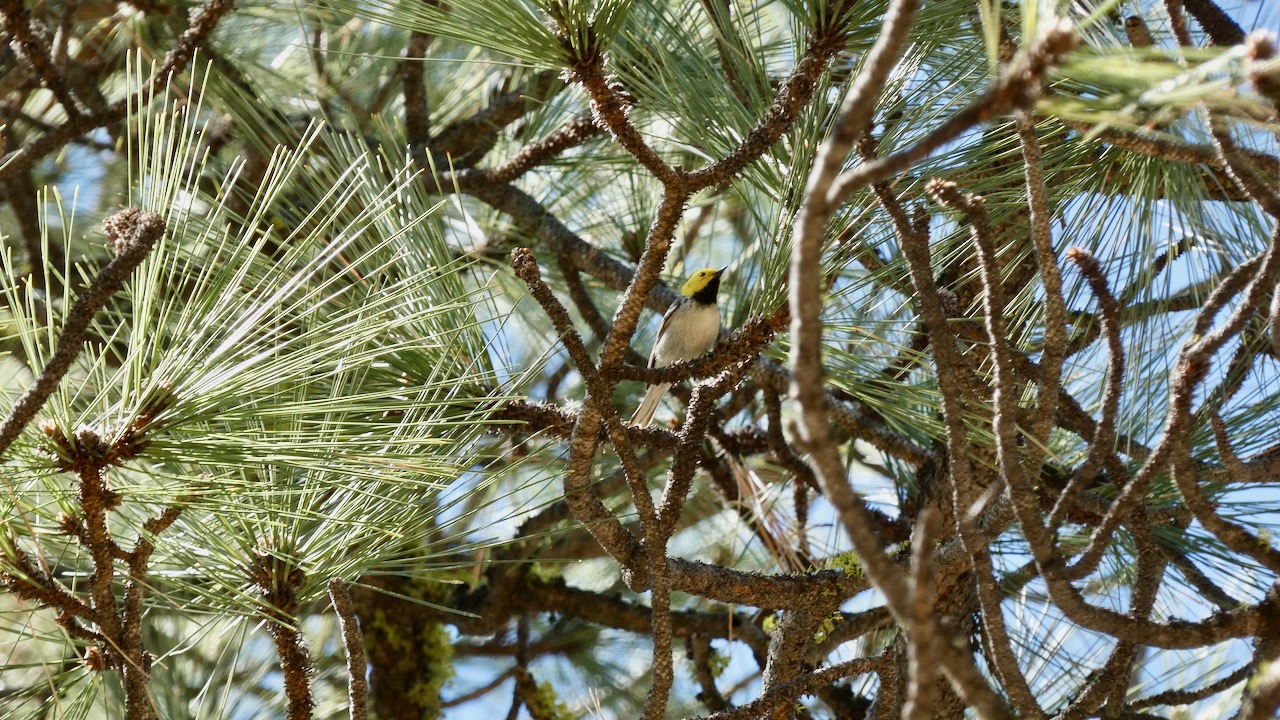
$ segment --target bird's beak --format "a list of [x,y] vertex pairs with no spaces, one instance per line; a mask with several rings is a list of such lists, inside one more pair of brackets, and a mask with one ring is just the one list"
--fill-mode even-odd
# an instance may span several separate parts
[[716,271],[716,276],[718,277],[724,273],[727,269],[727,266],[726,266]]

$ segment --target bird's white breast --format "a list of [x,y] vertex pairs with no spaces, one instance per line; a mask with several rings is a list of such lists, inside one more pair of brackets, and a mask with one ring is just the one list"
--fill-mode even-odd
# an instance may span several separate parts
[[674,309],[666,324],[669,329],[679,328],[679,331],[665,331],[654,349],[652,366],[660,367],[697,358],[709,350],[717,339],[720,327],[720,318],[718,307],[690,301],[682,303]]

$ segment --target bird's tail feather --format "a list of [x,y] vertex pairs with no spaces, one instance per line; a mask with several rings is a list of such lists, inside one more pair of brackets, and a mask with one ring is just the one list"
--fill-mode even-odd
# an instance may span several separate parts
[[661,400],[670,387],[669,383],[648,386],[646,393],[631,419],[631,424],[646,427],[650,425],[656,410]]

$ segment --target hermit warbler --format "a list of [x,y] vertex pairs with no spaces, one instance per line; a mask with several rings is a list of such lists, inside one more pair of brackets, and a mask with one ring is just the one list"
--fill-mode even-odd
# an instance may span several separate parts
[[[693,274],[682,287],[682,297],[670,306],[663,319],[648,364],[650,368],[663,367],[697,358],[712,348],[716,341],[720,327],[720,317],[716,302],[721,276],[725,269],[704,268]],[[670,387],[670,382],[648,386],[645,396],[630,421],[633,425],[648,426],[660,401]]]

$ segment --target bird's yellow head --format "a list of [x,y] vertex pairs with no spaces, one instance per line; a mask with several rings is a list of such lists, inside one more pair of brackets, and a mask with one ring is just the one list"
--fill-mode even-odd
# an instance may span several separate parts
[[685,296],[705,304],[715,304],[720,282],[720,278],[726,268],[717,269],[713,268],[704,268],[692,274],[682,287],[681,293]]

